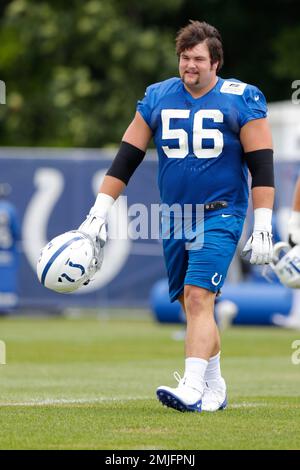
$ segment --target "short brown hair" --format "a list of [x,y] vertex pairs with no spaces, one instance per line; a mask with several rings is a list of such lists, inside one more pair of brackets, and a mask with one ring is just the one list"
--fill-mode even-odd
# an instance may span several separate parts
[[212,64],[218,62],[217,72],[220,70],[224,62],[223,55],[222,39],[220,34],[218,30],[213,26],[205,22],[202,22],[190,20],[189,24],[178,31],[176,38],[176,50],[178,58],[184,50],[190,49],[202,42],[206,41],[209,51]]

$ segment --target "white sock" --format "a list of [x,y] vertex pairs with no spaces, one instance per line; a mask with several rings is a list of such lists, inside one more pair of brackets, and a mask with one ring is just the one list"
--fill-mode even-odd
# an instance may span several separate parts
[[216,381],[220,379],[221,377],[220,359],[221,351],[219,353],[209,359],[204,378],[205,382]]
[[208,363],[209,362],[204,359],[192,357],[190,357],[185,359],[185,372],[184,377],[201,389],[203,386],[204,379],[205,373]]

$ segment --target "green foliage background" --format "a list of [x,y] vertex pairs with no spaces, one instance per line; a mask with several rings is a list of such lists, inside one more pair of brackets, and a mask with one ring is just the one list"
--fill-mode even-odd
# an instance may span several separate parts
[[85,0],[50,0],[46,1],[30,0],[1,0],[0,13],[0,79],[5,81],[7,89],[7,106],[0,105],[0,131],[1,145],[102,147],[117,144],[134,114],[137,99],[142,98],[146,85],[177,75],[177,60],[174,48],[174,40],[177,30],[188,22],[189,18],[204,20],[215,25],[222,33],[225,52],[225,65],[220,76],[233,77],[255,84],[261,88],[270,102],[290,98],[292,81],[300,78],[300,23],[296,15],[298,0],[253,1],[223,0]]

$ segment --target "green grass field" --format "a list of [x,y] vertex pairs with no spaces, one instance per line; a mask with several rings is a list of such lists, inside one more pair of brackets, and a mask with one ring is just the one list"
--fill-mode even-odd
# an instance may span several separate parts
[[7,349],[7,365],[0,367],[0,449],[159,449],[300,449],[300,365],[293,365],[291,361],[293,340],[300,339],[300,332],[268,328],[232,328],[223,332],[223,374],[227,381],[229,392],[229,408],[223,412],[194,414],[177,412],[161,406],[155,396],[155,388],[160,384],[175,385],[172,373],[175,369],[182,373],[183,365],[183,341],[173,341],[172,334],[181,327],[158,325],[144,315],[139,320],[135,318],[69,319],[62,318],[26,319],[14,318],[0,320],[0,339],[5,341]]

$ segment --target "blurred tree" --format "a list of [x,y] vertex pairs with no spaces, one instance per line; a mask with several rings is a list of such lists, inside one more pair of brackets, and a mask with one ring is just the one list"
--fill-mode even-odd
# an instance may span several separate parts
[[190,0],[185,0],[179,12],[183,25],[191,18],[197,18],[208,22],[216,26],[220,31],[223,37],[225,56],[225,63],[220,75],[224,77],[234,77],[249,83],[253,83],[262,89],[268,101],[277,101],[291,98],[291,84],[293,80],[300,78],[299,74],[292,64],[298,63],[299,70],[299,29],[299,17],[297,13],[299,6],[299,0]]
[[7,85],[7,106],[1,109],[1,138],[4,145],[30,145],[101,146],[119,141],[121,136],[134,113],[136,100],[143,96],[146,85],[166,78],[176,73],[177,60],[174,53],[173,32],[169,28],[147,27],[140,16],[151,12],[151,4],[156,3],[162,14],[172,14],[176,5],[180,5],[181,0],[166,1],[163,7],[158,0],[144,0],[142,9],[137,7],[138,2],[134,1],[125,3],[118,0],[61,1],[41,2],[31,0],[14,0],[8,4],[1,22],[0,43],[0,55],[2,59],[2,77]]
[[261,87],[269,101],[291,98],[291,82],[299,77],[298,47],[300,32],[296,12],[297,0],[254,0],[250,2],[237,0],[88,0],[14,0],[8,1],[2,0],[0,11],[0,36],[1,78],[7,85],[7,106],[0,106],[0,133],[2,145],[34,145],[98,147],[118,143],[135,110],[136,100],[142,97],[147,85],[177,74],[177,60],[174,50],[174,38],[177,30],[191,18],[207,21],[217,26],[223,36],[225,53],[225,65],[221,75],[225,77],[235,77]]
[[288,28],[286,26],[278,35],[274,44],[274,49],[276,56],[276,60],[273,66],[274,75],[279,78],[291,80],[292,76],[295,79],[300,79],[300,25]]

